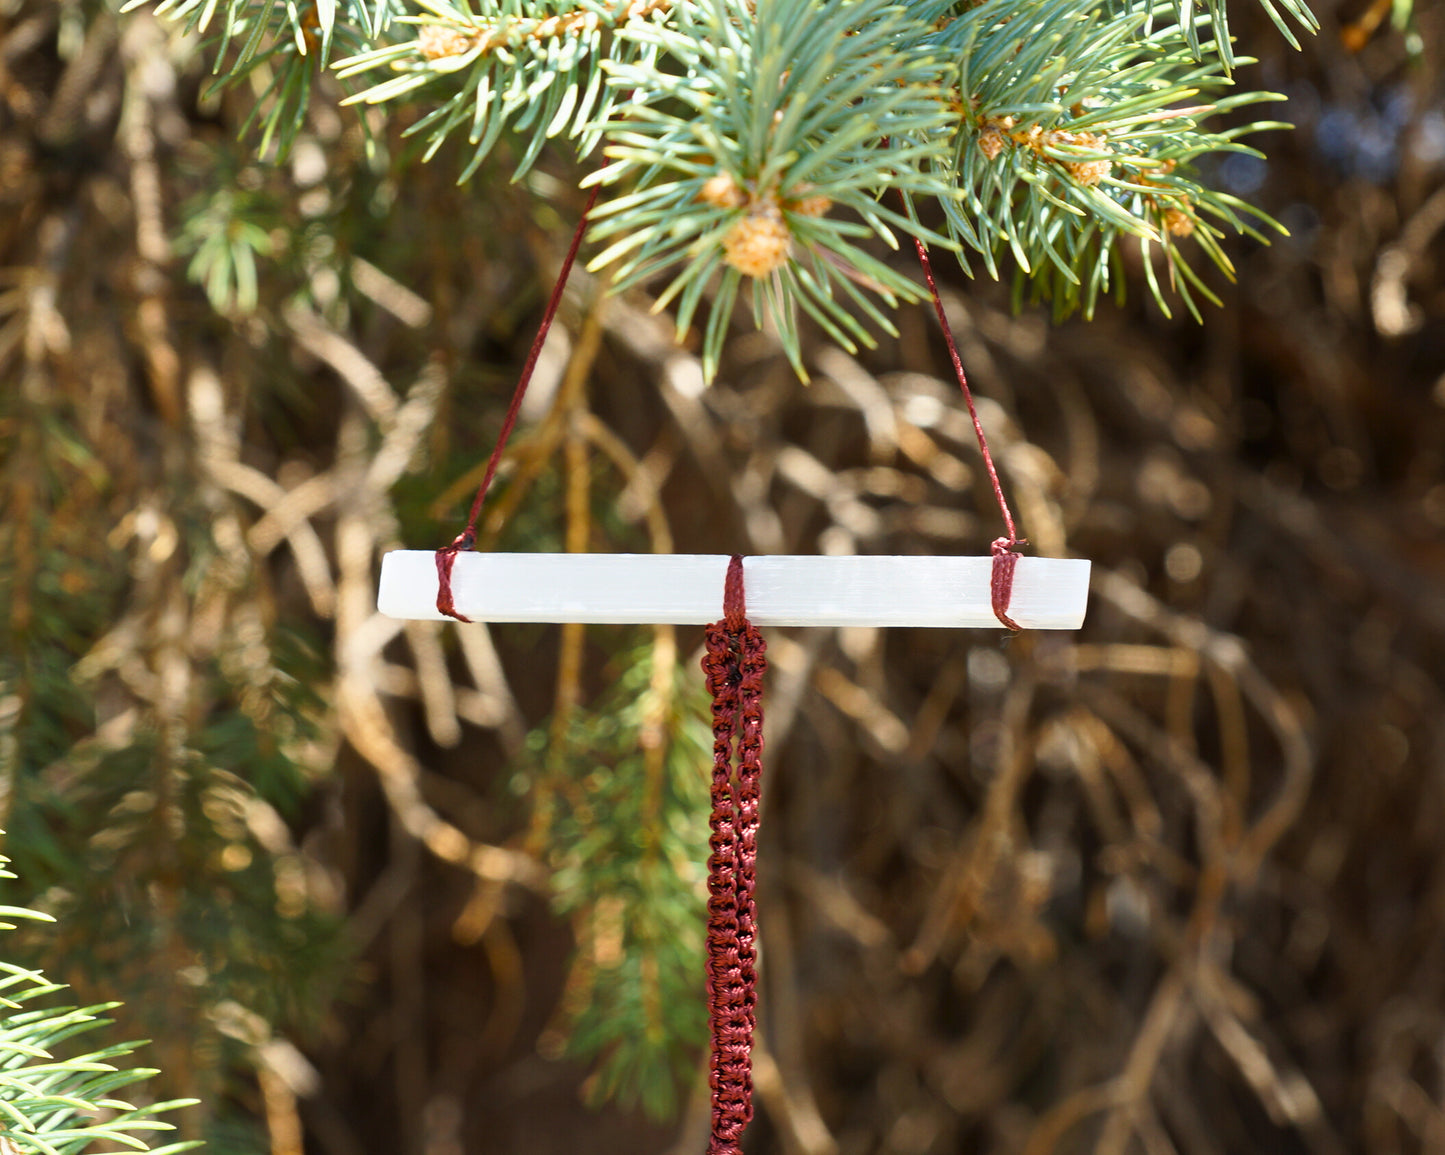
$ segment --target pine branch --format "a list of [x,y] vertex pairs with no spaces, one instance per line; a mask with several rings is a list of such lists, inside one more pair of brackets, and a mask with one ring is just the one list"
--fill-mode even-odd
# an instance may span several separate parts
[[[1163,254],[1163,279],[1146,258],[1146,280],[1163,310],[1174,293],[1197,315],[1196,298],[1216,299],[1184,253],[1187,246],[1232,276],[1221,238],[1279,226],[1204,180],[1209,154],[1249,150],[1238,138],[1276,123],[1218,130],[1209,124],[1236,107],[1279,98],[1267,93],[1225,94],[1237,65],[1221,0],[1077,0],[917,0],[908,6],[885,0],[495,0],[380,0],[161,0],[158,10],[203,31],[221,14],[225,85],[264,67],[271,79],[258,106],[263,148],[287,148],[302,122],[316,72],[340,42],[356,50],[332,66],[343,83],[389,71],[344,103],[380,106],[420,103],[423,114],[406,132],[426,139],[425,159],[456,135],[471,147],[458,179],[469,180],[506,132],[518,138],[512,179],[527,174],[550,141],[568,141],[581,159],[603,142],[607,165],[590,176],[616,193],[595,213],[591,239],[609,242],[590,267],[613,265],[618,289],[663,278],[657,307],[676,306],[679,332],[700,322],[706,373],[714,374],[736,303],[749,295],[757,323],[771,322],[798,372],[804,375],[798,318],[803,313],[850,352],[892,329],[889,311],[920,294],[915,279],[878,255],[877,242],[896,249],[899,233],[973,254],[991,276],[1009,253],[1033,295],[1053,301],[1056,313],[1092,309],[1113,282],[1118,247],[1126,238]],[[198,242],[196,274],[223,296],[222,272],[246,273],[250,252]],[[1259,0],[1286,37],[1317,26],[1303,0]],[[942,206],[944,233],[925,228],[930,200]],[[236,284],[236,299],[253,298],[247,281]]]
[[[1300,27],[1312,33],[1319,30],[1319,22],[1304,0],[1259,0],[1260,4],[1281,34],[1297,50],[1300,44],[1291,27],[1291,20]],[[1249,63],[1234,57],[1232,39],[1229,33],[1226,0],[1205,0],[1208,24],[1212,31],[1212,46],[1227,71],[1231,71],[1237,63]],[[1192,19],[1197,0],[1176,0],[1178,24],[1185,28],[1191,49],[1196,57],[1202,54],[1199,32],[1202,23]]]
[[[0,1016],[0,1122],[6,1151],[47,1155],[77,1155],[103,1140],[155,1155],[171,1155],[200,1146],[198,1141],[184,1141],[153,1149],[143,1135],[174,1130],[174,1126],[154,1117],[197,1102],[180,1099],[141,1107],[114,1097],[114,1092],[160,1073],[150,1068],[117,1068],[112,1061],[129,1055],[137,1044],[118,1044],[80,1055],[62,1056],[55,1052],[64,1042],[110,1024],[102,1015],[120,1004],[26,1009],[26,1005],[66,988],[47,981],[41,973],[0,961],[0,1005],[6,1013]],[[0,906],[0,916],[54,922],[51,916],[22,907]],[[0,878],[13,879],[15,875],[4,868],[10,859],[0,856]],[[13,924],[3,923],[0,929],[14,929]]]
[[949,241],[881,201],[884,191],[948,200],[957,195],[938,174],[946,157],[950,113],[938,98],[945,67],[918,43],[923,28],[885,0],[840,0],[821,8],[807,0],[775,0],[750,13],[743,0],[711,0],[679,12],[675,25],[623,30],[679,63],[680,75],[649,73],[640,65],[610,67],[612,85],[648,96],[617,108],[604,153],[612,163],[588,180],[634,188],[594,212],[593,240],[618,239],[591,262],[593,270],[615,262],[619,290],[678,267],[657,307],[678,299],[678,330],[688,328],[715,273],[721,278],[703,340],[705,373],[715,372],[730,312],[745,276],[752,284],[755,316],[770,316],[799,374],[804,373],[794,305],[808,313],[849,352],[874,340],[856,312],[892,333],[891,321],[859,288],[882,297],[889,306],[921,296],[917,283],[858,243],[873,236],[897,249],[896,230],[954,247]]
[[[253,75],[260,78],[260,94],[242,132],[259,131],[258,153],[280,159],[286,157],[305,119],[318,75],[328,67],[337,44],[352,53],[363,51],[385,33],[393,18],[402,13],[401,0],[159,0],[153,11],[182,25],[189,32],[205,35],[218,23],[221,31],[211,42],[217,79],[209,91],[213,93],[232,88]],[[121,10],[126,13],[146,4],[149,0],[128,0]]]
[[[1081,306],[1087,315],[1110,285],[1110,256],[1123,235],[1163,250],[1171,286],[1197,316],[1192,290],[1215,299],[1189,266],[1178,244],[1189,235],[1227,276],[1233,268],[1218,242],[1223,226],[1264,239],[1247,217],[1277,229],[1271,218],[1200,182],[1197,161],[1211,153],[1251,150],[1235,139],[1249,132],[1284,126],[1271,121],[1213,133],[1200,128],[1201,122],[1252,102],[1284,99],[1271,93],[1249,93],[1209,99],[1233,85],[1220,59],[1198,59],[1181,25],[1155,25],[1160,6],[1140,4],[1131,14],[1106,20],[1095,0],[1052,0],[1021,13],[1007,0],[991,0],[950,23],[937,37],[960,57],[960,126],[952,173],[964,195],[961,203],[945,202],[950,230],[963,247],[979,253],[989,274],[997,275],[1000,250],[1010,251],[1024,275],[1060,314]],[[1167,315],[1167,295],[1146,261],[1151,292]]]
[[[560,136],[575,142],[579,157],[588,155],[600,138],[599,123],[608,117],[616,93],[603,83],[605,63],[622,63],[634,56],[633,44],[612,34],[670,11],[672,0],[629,0],[608,4],[596,0],[548,1],[529,6],[535,16],[519,16],[519,5],[502,0],[482,0],[480,14],[445,0],[418,0],[426,15],[401,17],[397,23],[416,27],[415,39],[372,49],[337,63],[337,75],[346,80],[386,66],[398,74],[349,98],[346,103],[386,104],[436,88],[436,107],[407,132],[426,136],[428,160],[453,133],[463,131],[474,150],[458,181],[469,180],[506,128],[531,135],[512,177],[517,180],[531,168],[545,143]],[[657,69],[656,55],[643,53],[648,67]]]
[[[705,1011],[698,996],[703,965],[704,892],[708,799],[704,767],[709,742],[705,703],[691,669],[659,668],[656,644],[618,658],[622,671],[611,691],[591,708],[573,713],[561,739],[553,741],[536,773],[547,776],[557,804],[537,811],[554,870],[555,907],[573,919],[578,944],[559,1010],[569,1052],[597,1064],[589,1086],[595,1100],[616,1099],[662,1120],[675,1114],[679,1092],[692,1080],[706,1036]],[[550,726],[529,737],[529,748],[540,751],[548,742]]]

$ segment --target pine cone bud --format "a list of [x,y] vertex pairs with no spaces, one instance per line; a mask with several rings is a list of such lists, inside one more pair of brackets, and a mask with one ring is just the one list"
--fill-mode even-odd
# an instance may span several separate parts
[[1016,119],[1011,116],[1000,118],[992,118],[986,121],[980,131],[977,141],[978,148],[990,160],[996,159],[1002,152],[1007,142],[1007,133],[1015,127]]
[[742,207],[746,202],[746,195],[744,190],[730,173],[723,171],[710,178],[702,187],[696,198],[712,207],[728,209]]
[[[1094,186],[1110,174],[1113,162],[1108,159],[1078,161],[1064,161],[1063,166],[1078,183],[1085,186]],[[1105,149],[1107,137],[1086,132],[1078,133],[1057,131],[1051,134],[1052,143],[1071,145],[1100,152]]]
[[770,213],[752,213],[738,220],[723,238],[726,262],[748,276],[763,277],[784,266],[789,258],[791,235],[782,220]]
[[465,55],[476,46],[476,38],[457,27],[437,24],[424,24],[418,30],[417,43],[418,51],[428,60],[436,60]]
[[813,193],[811,185],[803,184],[794,190],[791,211],[799,215],[810,217],[822,217],[828,213],[834,203],[825,195]]
[[1177,207],[1166,210],[1163,217],[1164,224],[1169,234],[1180,237],[1186,237],[1192,234],[1195,228],[1194,220],[1183,210]]

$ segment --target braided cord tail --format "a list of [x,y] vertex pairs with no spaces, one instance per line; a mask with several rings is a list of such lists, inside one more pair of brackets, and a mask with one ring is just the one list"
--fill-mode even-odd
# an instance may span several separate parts
[[756,1023],[756,929],[753,899],[762,753],[762,680],[766,669],[765,642],[746,617],[743,603],[741,558],[735,556],[729,566],[724,619],[707,627],[703,666],[713,703],[713,759],[707,950],[707,987],[711,1037],[710,1076],[712,1121],[708,1155],[740,1155],[740,1136],[752,1117],[751,1047]]
[[[739,919],[739,956],[744,986],[745,1042],[750,1051],[756,1024],[756,925],[754,896],[756,873],[757,834],[759,825],[763,738],[762,681],[767,669],[766,644],[756,627],[747,621],[741,639],[741,683],[740,690],[741,728],[738,740],[738,867],[737,884]],[[748,1099],[747,1118],[751,1118],[751,1069],[749,1061],[743,1072]]]
[[732,748],[737,716],[739,677],[728,632],[721,622],[707,627],[704,666],[712,699],[714,750],[711,790],[710,855],[708,863],[707,994],[711,1041],[709,1080],[713,1109],[711,1154],[724,1155],[736,1149],[736,1139],[742,1128],[734,1122],[736,1094],[732,1086],[730,1054],[743,985],[738,953],[738,914],[735,882],[737,869],[736,809],[731,771]]

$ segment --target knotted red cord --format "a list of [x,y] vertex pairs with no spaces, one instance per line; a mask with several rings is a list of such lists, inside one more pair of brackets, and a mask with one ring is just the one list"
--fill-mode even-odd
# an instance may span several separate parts
[[[702,663],[712,701],[714,752],[711,792],[712,806],[708,889],[707,986],[711,1040],[710,1074],[712,1117],[708,1155],[740,1155],[740,1138],[752,1115],[751,1046],[756,1023],[755,866],[763,740],[762,681],[766,670],[765,641],[746,616],[742,558],[735,555],[730,560],[725,583],[724,618],[706,627],[706,652]],[[737,770],[732,769],[735,743]]]
[[551,293],[544,315],[506,413],[498,438],[471,506],[467,526],[449,545],[437,550],[435,556],[438,578],[437,611],[464,623],[470,620],[455,610],[452,587],[452,572],[457,554],[472,548],[475,543],[479,514],[518,416],[523,399],[557,309],[600,188],[594,185]]
[[1007,530],[1007,537],[1000,537],[992,543],[991,599],[993,611],[1000,622],[1014,632],[1022,628],[1008,616],[1015,566],[1018,559],[1017,546],[1028,544],[1026,539],[1019,539],[987,442],[935,281],[925,246],[920,239],[915,238],[915,245],[932,298],[933,303],[974,428],[986,469]]

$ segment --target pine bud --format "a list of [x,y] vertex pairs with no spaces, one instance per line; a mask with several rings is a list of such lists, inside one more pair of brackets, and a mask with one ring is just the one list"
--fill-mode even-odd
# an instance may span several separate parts
[[727,209],[742,207],[746,202],[746,195],[743,189],[729,172],[723,171],[710,178],[702,187],[698,194],[699,200],[713,207]]
[[990,160],[996,159],[1003,150],[1005,141],[1003,133],[995,126],[989,125],[982,130],[978,137],[977,144],[980,151]]
[[831,209],[833,202],[825,195],[813,193],[811,185],[803,184],[794,190],[791,211],[799,215],[810,217],[823,217]]
[[1002,153],[1008,138],[1006,134],[1016,126],[1016,119],[1011,116],[999,118],[991,118],[984,122],[977,141],[978,148],[990,161],[995,159]]
[[435,24],[424,24],[419,29],[417,39],[418,52],[429,61],[465,55],[476,46],[476,38],[454,26]]
[[745,274],[756,278],[766,276],[787,263],[792,237],[783,221],[771,213],[752,213],[738,220],[723,238],[726,263]]
[[1090,161],[1067,163],[1065,167],[1079,184],[1086,186],[1093,186],[1098,184],[1110,174],[1112,165],[1110,161],[1102,159]]
[[1169,234],[1180,237],[1186,237],[1192,234],[1195,228],[1194,220],[1184,211],[1178,207],[1166,210],[1163,217],[1164,224]]
[[[1064,167],[1079,184],[1086,186],[1094,186],[1110,174],[1112,167],[1112,161],[1108,159],[1097,159],[1084,161],[1064,162]],[[1085,132],[1077,133],[1058,132],[1054,134],[1054,142],[1073,144],[1086,149],[1103,150],[1106,144],[1106,137]]]

